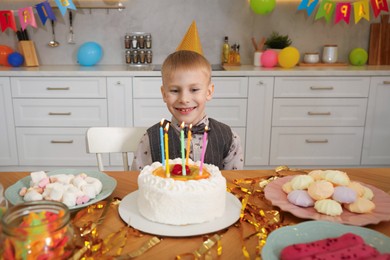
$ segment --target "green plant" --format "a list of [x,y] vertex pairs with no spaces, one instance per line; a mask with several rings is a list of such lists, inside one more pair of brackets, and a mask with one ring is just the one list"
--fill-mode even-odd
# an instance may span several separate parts
[[268,48],[277,49],[282,49],[291,45],[292,44],[292,40],[290,39],[288,35],[281,35],[277,32],[272,32],[272,33],[266,40],[265,44]]

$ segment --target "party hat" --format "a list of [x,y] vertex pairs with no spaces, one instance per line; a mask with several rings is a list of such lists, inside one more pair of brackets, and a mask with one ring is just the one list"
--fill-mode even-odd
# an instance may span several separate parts
[[203,55],[202,47],[201,44],[197,29],[196,23],[197,22],[193,21],[186,34],[177,48],[176,51],[181,50],[188,50],[196,52],[202,55]]

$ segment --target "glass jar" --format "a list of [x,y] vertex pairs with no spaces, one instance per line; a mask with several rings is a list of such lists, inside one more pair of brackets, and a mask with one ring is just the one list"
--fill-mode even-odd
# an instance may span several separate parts
[[33,201],[19,204],[9,209],[4,215],[1,221],[3,228],[3,259],[68,259],[72,255],[74,248],[74,232],[70,220],[70,215],[68,207],[64,203],[53,201]]

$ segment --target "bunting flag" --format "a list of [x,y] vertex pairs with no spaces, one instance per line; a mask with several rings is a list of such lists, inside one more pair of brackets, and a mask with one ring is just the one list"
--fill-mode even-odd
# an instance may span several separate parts
[[348,24],[349,24],[351,11],[351,4],[349,3],[341,3],[343,2],[336,4],[335,15],[335,24],[336,24],[342,20],[343,20]]
[[[370,21],[370,5],[376,18],[381,12],[389,12],[389,8],[386,0],[348,0],[344,1],[336,0],[321,0],[318,10],[315,17],[315,21],[324,18],[328,23],[331,19],[334,15],[334,23],[336,24],[341,21],[345,21],[348,25],[350,22],[352,13],[354,16],[354,21],[356,25],[363,18],[368,21]],[[315,8],[318,4],[320,0],[302,0],[298,7],[298,10],[306,10],[309,16],[312,14]]]
[[319,0],[303,0],[298,7],[298,10],[305,10],[305,8],[307,12],[309,16],[310,16],[317,4],[318,4]]
[[378,16],[381,11],[389,11],[387,3],[387,0],[371,0],[371,5],[373,9],[374,15],[376,17]]
[[56,18],[52,9],[52,8],[47,0],[46,1],[38,4],[35,7],[37,11],[39,18],[44,26],[48,18],[54,21],[56,20]]
[[72,0],[55,0],[56,3],[62,15],[63,16],[64,16],[67,10],[67,9],[71,9],[76,10],[76,8]]
[[1,29],[3,33],[7,28],[10,28],[16,32],[17,31],[16,26],[16,24],[13,12],[12,10],[3,10],[5,11],[0,11],[0,19]]
[[26,7],[24,8],[20,8],[18,11],[19,19],[21,26],[22,30],[23,30],[29,25],[30,25],[36,28],[37,27],[35,18],[32,7]]
[[354,12],[355,24],[356,24],[363,18],[367,20],[368,22],[370,19],[370,12],[369,5],[367,0],[364,0],[360,1],[353,3],[354,8]]
[[315,20],[317,20],[323,17],[324,17],[327,22],[329,22],[331,19],[333,15],[335,8],[335,3],[329,0],[325,0],[321,2],[321,3],[317,13],[315,17]]

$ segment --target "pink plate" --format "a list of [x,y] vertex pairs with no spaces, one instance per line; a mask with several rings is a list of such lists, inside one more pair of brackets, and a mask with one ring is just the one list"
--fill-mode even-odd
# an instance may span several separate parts
[[291,180],[295,176],[286,176],[288,177],[279,178],[269,183],[265,189],[265,197],[272,202],[272,205],[277,206],[282,210],[291,213],[297,217],[307,219],[323,220],[359,226],[364,226],[370,224],[376,224],[382,221],[390,221],[390,195],[375,187],[367,184],[362,184],[372,190],[374,194],[373,202],[374,202],[376,206],[373,212],[364,214],[353,213],[343,208],[343,212],[340,216],[334,217],[318,213],[313,207],[303,208],[290,203],[287,199],[287,194],[282,189],[283,184]]

